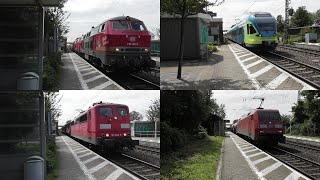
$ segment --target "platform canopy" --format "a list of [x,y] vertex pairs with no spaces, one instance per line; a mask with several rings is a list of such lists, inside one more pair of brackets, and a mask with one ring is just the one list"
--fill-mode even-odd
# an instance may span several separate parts
[[59,1],[61,0],[1,0],[0,3],[0,5],[17,6],[36,6],[40,5],[48,7],[54,7],[59,5]]

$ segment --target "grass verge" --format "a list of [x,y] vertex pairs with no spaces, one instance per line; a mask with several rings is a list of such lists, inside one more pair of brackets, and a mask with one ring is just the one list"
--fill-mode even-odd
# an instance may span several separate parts
[[161,156],[161,179],[165,180],[174,179],[215,179],[216,173],[216,169],[218,165],[221,146],[222,146],[223,137],[217,136],[218,137],[210,136],[208,138],[195,140],[190,142],[189,144],[181,148],[176,151]]
[[58,162],[56,150],[55,137],[51,137],[47,136],[47,140],[46,155],[47,174],[47,179],[50,180],[54,180],[58,177],[59,173],[58,168]]

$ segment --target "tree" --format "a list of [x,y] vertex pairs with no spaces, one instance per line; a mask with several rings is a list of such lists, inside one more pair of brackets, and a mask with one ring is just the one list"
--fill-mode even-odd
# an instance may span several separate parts
[[179,59],[178,68],[177,79],[181,79],[182,64],[184,51],[184,22],[187,17],[191,15],[195,15],[201,12],[203,12],[204,8],[209,7],[207,6],[212,6],[216,5],[217,6],[223,3],[225,1],[223,0],[217,0],[213,3],[212,3],[207,0],[161,0],[160,10],[161,14],[168,13],[166,14],[174,15],[178,15],[180,18],[180,38]]
[[146,113],[148,119],[152,121],[159,121],[160,119],[160,99],[153,101],[152,105],[149,106],[149,108]]
[[314,16],[314,23],[318,25],[320,25],[320,9],[316,11],[313,16]]
[[283,15],[278,15],[277,18],[277,31],[279,32],[283,32],[284,30],[284,20],[282,16]]
[[156,37],[160,39],[160,28],[152,28],[152,32],[151,33],[153,37],[154,40]]
[[295,27],[300,27],[309,26],[313,24],[313,18],[312,14],[307,11],[305,6],[302,6],[298,8],[294,14],[291,20],[292,26]]
[[130,111],[130,121],[136,121],[134,120],[139,121],[143,119],[143,115],[140,113],[136,111],[132,111],[131,113]]

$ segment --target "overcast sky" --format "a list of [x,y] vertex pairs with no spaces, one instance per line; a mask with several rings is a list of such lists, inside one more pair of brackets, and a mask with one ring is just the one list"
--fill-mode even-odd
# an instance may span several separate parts
[[70,32],[66,35],[68,39],[68,42],[72,42],[78,37],[85,33],[89,32],[92,26],[96,26],[108,19],[113,17],[125,15],[126,16],[131,16],[139,19],[143,21],[150,32],[155,28],[160,28],[160,0],[69,0],[65,5],[64,10],[71,14],[68,20],[70,28]]
[[[270,12],[274,17],[281,14],[284,18],[285,10],[285,0],[226,0],[223,4],[219,6],[214,6],[209,8],[210,11],[217,12],[218,17],[223,18],[223,22],[224,30],[228,30],[232,25],[236,23],[235,19],[242,19],[251,12]],[[320,0],[291,0],[291,7],[296,10],[300,6],[305,6],[309,12],[314,12],[320,9]],[[214,0],[210,0],[211,2]]]
[[297,101],[298,91],[294,90],[278,90],[280,91],[274,90],[270,91],[256,90],[229,90],[225,91],[221,90],[214,90],[213,93],[213,98],[217,100],[218,104],[225,104],[226,115],[226,119],[227,119],[232,121],[238,119],[243,115],[258,107],[259,107],[261,101],[258,99],[252,99],[255,97],[265,97],[264,104],[261,106],[266,109],[278,109],[281,114],[293,114],[289,111],[293,110],[291,108]]
[[129,111],[135,111],[139,112],[143,114],[145,121],[146,117],[145,113],[151,104],[152,106],[152,101],[156,100],[160,98],[160,90],[129,90],[125,91],[117,90],[76,90],[78,91],[72,90],[63,90],[58,92],[60,96],[62,96],[60,103],[62,111],[62,115],[59,121],[59,125],[64,125],[66,121],[75,118],[79,113],[78,109],[86,110],[95,102],[101,102],[99,101],[107,102],[123,104],[127,105],[129,107]]

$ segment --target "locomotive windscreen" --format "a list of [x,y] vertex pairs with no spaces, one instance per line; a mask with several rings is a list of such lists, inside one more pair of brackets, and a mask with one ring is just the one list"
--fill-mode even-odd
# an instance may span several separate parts
[[119,116],[127,116],[128,115],[127,108],[125,107],[117,107],[117,112]]
[[269,20],[268,18],[268,20],[264,19],[259,19],[257,18],[256,20],[259,27],[261,31],[275,31],[276,28],[276,24],[274,20],[272,19]]
[[262,121],[266,121],[281,120],[281,119],[280,115],[278,111],[260,111],[258,112],[259,120]]
[[113,21],[112,24],[112,29],[115,30],[129,30],[128,22],[126,21]]
[[99,111],[100,116],[110,116],[108,117],[112,116],[112,108],[110,107],[101,107],[100,106]]
[[132,21],[131,24],[132,29],[138,31],[146,31],[147,30],[143,23],[144,22],[138,21]]

